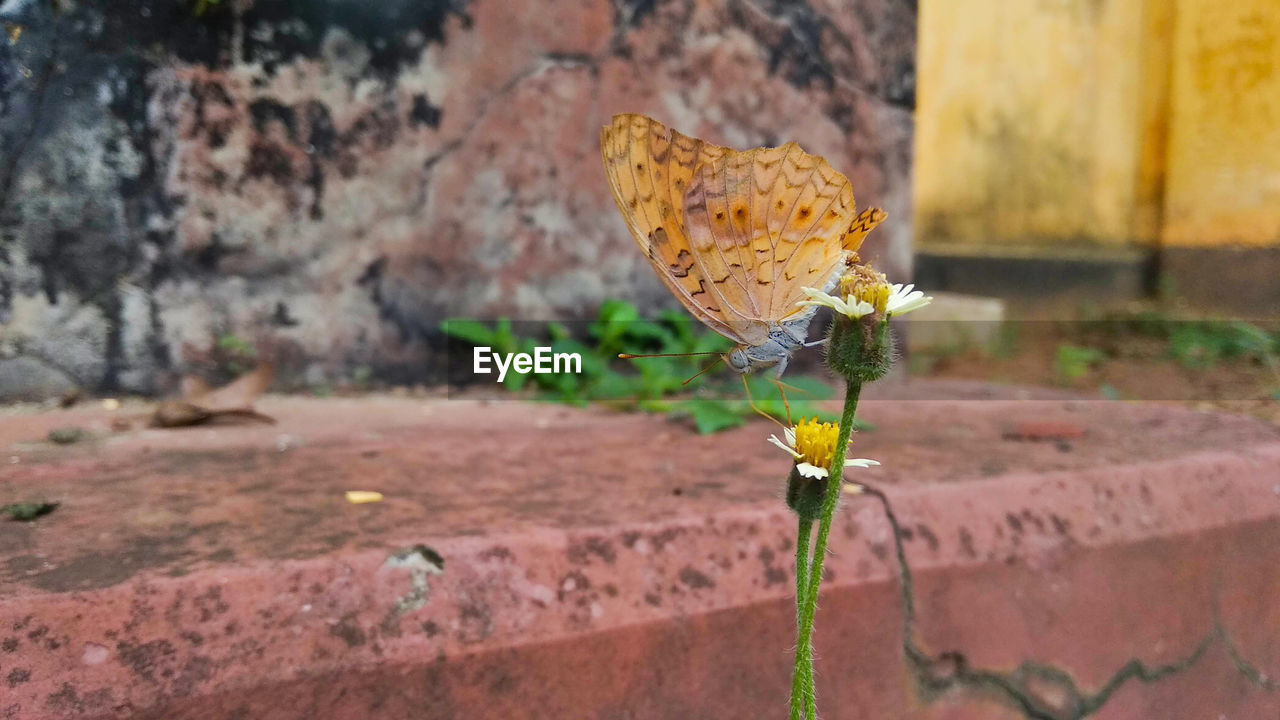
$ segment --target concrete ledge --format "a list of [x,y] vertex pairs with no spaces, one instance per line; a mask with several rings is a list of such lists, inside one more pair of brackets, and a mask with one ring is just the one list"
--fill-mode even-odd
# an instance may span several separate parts
[[[262,408],[280,418],[279,426],[106,434],[110,418],[93,410],[0,418],[0,442],[7,446],[0,498],[59,500],[59,510],[31,524],[0,523],[0,718],[455,718],[738,718],[784,716],[793,633],[793,524],[778,499],[787,459],[766,443],[768,424],[705,438],[658,418],[534,405],[372,400],[271,400]],[[1280,430],[1236,416],[1106,402],[935,400],[866,403],[865,416],[879,428],[858,438],[858,453],[886,463],[861,475],[885,494],[849,498],[838,521],[819,619],[819,689],[827,718],[1273,717],[1280,699],[1264,675],[1280,669]],[[72,424],[99,431],[102,439],[63,448],[39,442],[49,428]],[[1080,430],[1034,441],[1012,430],[1030,424]],[[379,489],[383,503],[350,506],[341,495],[346,489]],[[924,396],[973,396],[973,389],[934,385]]]
[[1072,247],[1056,246],[967,246],[935,243],[918,248],[913,278],[918,286],[932,290],[1027,301],[1010,307],[1011,313],[1018,316],[1050,314],[1054,311],[1069,310],[1084,304],[1093,306],[1117,304],[1152,296],[1156,288],[1156,254],[1147,251],[1091,246]]
[[[1160,252],[1161,271],[1169,276],[1178,295],[1199,306],[1235,313],[1243,319],[1275,323],[1280,317],[1280,285],[1274,279],[1280,275],[1280,247],[1246,247],[1234,246],[1197,248],[1170,246]],[[1224,287],[1232,288],[1229,292],[1223,292]]]

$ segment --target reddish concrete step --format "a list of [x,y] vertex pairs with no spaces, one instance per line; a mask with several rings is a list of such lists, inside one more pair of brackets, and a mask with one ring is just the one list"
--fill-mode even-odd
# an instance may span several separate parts
[[[0,718],[455,718],[731,718],[784,716],[793,643],[793,522],[779,499],[789,460],[764,440],[774,429],[764,423],[706,438],[659,417],[506,402],[422,401],[381,397],[352,400],[268,399],[262,406],[279,425],[112,433],[108,412],[79,410],[0,417],[0,503],[33,498],[61,502],[57,511],[32,523],[0,522]],[[997,390],[929,385],[912,401],[866,401],[863,415],[878,427],[857,437],[856,453],[885,463],[856,476],[884,490],[898,533],[877,496],[849,496],[838,520],[818,621],[819,693],[825,718],[1103,717],[1108,718],[1276,717],[1280,699],[1267,673],[1280,673],[1280,431],[1244,417],[1113,402],[990,399]],[[42,442],[49,428],[84,426],[95,438],[65,447]],[[342,495],[353,488],[383,492],[381,503],[352,505]],[[1070,433],[1026,433],[1027,427],[1073,428]]]

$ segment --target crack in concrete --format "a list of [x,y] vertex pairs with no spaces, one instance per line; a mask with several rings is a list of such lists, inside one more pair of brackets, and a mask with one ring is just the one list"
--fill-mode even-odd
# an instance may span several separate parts
[[905,656],[926,701],[932,701],[948,690],[966,688],[990,693],[1010,703],[1030,720],[1080,720],[1099,711],[1121,687],[1133,679],[1146,685],[1188,670],[1202,659],[1215,642],[1222,641],[1237,671],[1264,690],[1275,691],[1280,685],[1243,657],[1223,625],[1215,616],[1214,626],[1190,653],[1175,661],[1158,665],[1149,665],[1136,658],[1124,663],[1097,691],[1089,692],[1079,687],[1069,671],[1050,664],[1025,661],[1012,671],[1005,672],[972,666],[962,652],[949,650],[933,656],[921,647],[916,636],[915,588],[903,541],[904,531],[887,496],[880,490],[864,485],[865,492],[879,501],[892,529],[900,580],[900,600],[904,616],[902,641]]
[[1222,642],[1235,669],[1252,683],[1258,687],[1268,692],[1275,692],[1280,691],[1280,683],[1245,658],[1232,637],[1219,617],[1215,607],[1215,630],[1217,637]]

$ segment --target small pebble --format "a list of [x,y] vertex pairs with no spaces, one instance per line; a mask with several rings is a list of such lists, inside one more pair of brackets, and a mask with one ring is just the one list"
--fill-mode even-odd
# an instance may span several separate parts
[[90,434],[85,429],[78,426],[67,426],[50,430],[47,436],[47,440],[52,443],[62,445],[72,444],[86,440],[90,438]]

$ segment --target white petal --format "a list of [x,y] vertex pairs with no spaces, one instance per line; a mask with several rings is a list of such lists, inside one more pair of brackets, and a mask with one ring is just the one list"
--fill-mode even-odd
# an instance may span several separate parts
[[863,468],[881,465],[878,461],[862,458],[855,458],[853,459],[846,459],[844,463],[844,467],[859,467]]
[[806,462],[797,464],[796,468],[802,476],[814,479],[824,479],[828,477],[829,473],[827,469],[818,467],[812,464]]
[[874,313],[874,306],[863,300],[858,300],[856,304],[851,305],[847,305],[843,313],[853,319],[858,319]]
[[895,285],[892,293],[886,304],[886,314],[894,315],[909,312],[929,304],[933,298],[925,295],[922,291],[913,290],[914,285],[901,286]]
[[803,456],[790,447],[785,444],[774,435],[771,435],[768,441],[778,447],[792,455],[794,459],[799,459]]
[[842,485],[842,491],[847,494],[860,494],[866,491],[866,487],[857,483],[846,483]]
[[785,435],[789,447],[794,448],[796,444],[796,431],[794,427],[784,428],[784,437]]
[[807,287],[801,287],[802,290],[809,299],[809,301],[800,301],[804,304],[834,307],[841,302],[839,299],[829,294],[813,288]]

